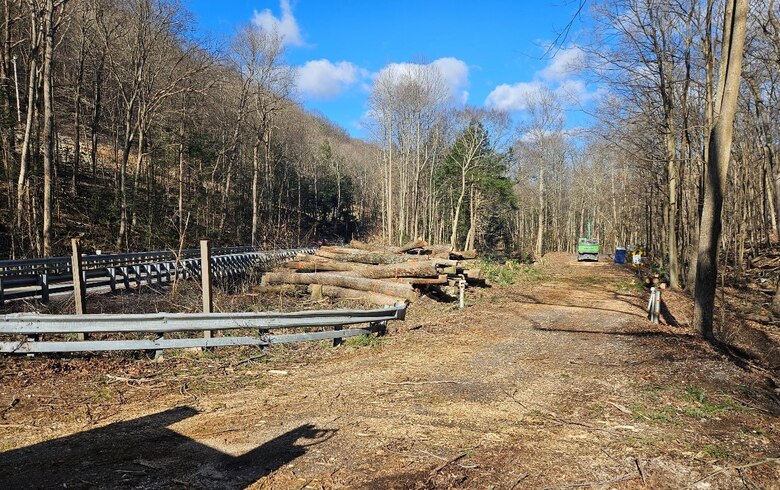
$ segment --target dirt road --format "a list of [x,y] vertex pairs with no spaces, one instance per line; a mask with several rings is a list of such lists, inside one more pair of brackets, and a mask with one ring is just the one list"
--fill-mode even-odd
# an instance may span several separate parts
[[[89,360],[55,361],[10,360],[3,363],[0,401],[0,488],[39,487],[216,488],[683,488],[780,488],[780,405],[764,372],[745,369],[679,327],[652,325],[644,319],[645,294],[634,285],[629,271],[609,264],[579,264],[563,256],[550,256],[541,272],[514,285],[472,292],[465,311],[423,301],[411,307],[410,318],[383,341],[332,349],[317,345],[303,350],[277,352],[272,359],[230,363],[219,359],[169,360],[157,365],[144,361],[114,360],[98,374]],[[20,371],[38,369],[30,382]],[[666,316],[684,314],[671,309]]]

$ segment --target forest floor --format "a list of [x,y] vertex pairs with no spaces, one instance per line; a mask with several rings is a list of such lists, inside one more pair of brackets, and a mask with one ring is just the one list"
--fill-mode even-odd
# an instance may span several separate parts
[[691,305],[683,296],[667,295],[666,324],[654,325],[645,319],[646,294],[627,269],[606,263],[581,264],[558,253],[512,285],[470,290],[465,310],[424,299],[411,305],[407,321],[395,323],[386,338],[360,338],[334,348],[319,342],[272,348],[267,356],[254,351],[226,349],[215,353],[181,354],[156,362],[124,356],[69,358],[7,358],[0,360],[0,487],[135,488],[276,488],[287,489],[352,488],[780,488],[780,401],[772,372],[714,349],[680,325]]

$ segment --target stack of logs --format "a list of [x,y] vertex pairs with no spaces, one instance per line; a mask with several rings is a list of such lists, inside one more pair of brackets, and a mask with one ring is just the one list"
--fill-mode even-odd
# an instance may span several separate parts
[[389,305],[405,301],[413,301],[424,293],[436,298],[447,299],[457,295],[459,281],[464,280],[471,285],[487,285],[481,270],[474,266],[476,251],[453,251],[447,246],[428,246],[424,240],[417,239],[400,247],[372,245],[353,240],[347,247],[337,246],[322,246],[312,255],[300,255],[280,269],[264,274],[262,281],[264,286],[281,285],[307,285],[314,300],[323,297],[360,300],[379,305]]

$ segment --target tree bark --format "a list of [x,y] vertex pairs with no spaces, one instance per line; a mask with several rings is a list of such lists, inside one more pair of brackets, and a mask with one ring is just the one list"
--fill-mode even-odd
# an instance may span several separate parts
[[[405,300],[394,296],[378,293],[358,290],[335,286],[323,285],[321,288],[322,295],[327,297],[334,298],[352,300],[360,300],[380,306],[393,305]],[[311,293],[312,286],[310,284],[309,289]]]
[[325,286],[335,286],[378,293],[414,301],[417,295],[411,285],[395,283],[374,279],[369,279],[330,273],[305,273],[283,272],[264,273],[262,280],[262,285],[273,284],[321,284]]
[[733,132],[733,125],[738,99],[747,22],[748,0],[728,0],[725,7],[724,18],[724,34],[717,95],[715,106],[716,122],[711,131],[709,158],[700,228],[695,289],[693,326],[705,339],[714,340],[713,325],[713,315],[717,277],[719,242],[722,226],[722,206],[727,187],[727,178]]
[[[74,91],[74,113],[73,117],[74,127],[74,152],[72,166],[71,192],[74,197],[78,192],[78,175],[81,157],[81,102],[86,46],[86,27],[82,23],[81,35],[77,65],[77,70]],[[87,22],[83,17],[81,23]]]
[[43,151],[44,189],[42,227],[43,225],[43,256],[51,256],[52,240],[52,213],[54,184],[53,179],[54,151],[54,139],[53,120],[52,63],[54,44],[53,40],[55,27],[53,22],[54,12],[53,0],[46,0],[44,7],[44,23],[43,27],[44,37],[44,54],[42,70],[43,84]]
[[251,241],[251,245],[256,245],[259,222],[259,151],[260,139],[258,135],[255,139],[253,146],[252,189],[252,218]]
[[320,249],[315,252],[316,256],[339,260],[347,262],[354,262],[366,264],[372,264],[376,265],[383,264],[394,264],[407,262],[410,257],[401,255],[377,253],[368,252],[363,254],[338,253]]
[[540,162],[538,192],[539,192],[538,205],[538,221],[536,242],[535,251],[535,257],[537,260],[542,258],[543,253],[543,248],[545,221],[545,202],[544,195],[545,191],[544,172],[544,167],[542,162]]
[[24,135],[21,148],[20,167],[17,184],[17,201],[16,230],[21,238],[22,220],[25,215],[25,205],[29,192],[29,178],[28,174],[31,158],[33,130],[37,117],[38,71],[38,56],[40,48],[40,35],[37,16],[33,10],[30,14],[30,50],[26,114]]

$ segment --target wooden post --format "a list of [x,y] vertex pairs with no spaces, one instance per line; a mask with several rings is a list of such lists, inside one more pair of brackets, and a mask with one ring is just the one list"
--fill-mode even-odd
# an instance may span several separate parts
[[[72,249],[71,267],[72,273],[72,278],[74,293],[75,310],[77,315],[81,315],[86,313],[86,286],[82,272],[82,260],[81,255],[80,242],[78,238],[71,239]],[[87,335],[83,333],[78,333],[78,340],[82,341],[87,339]]]
[[[200,240],[201,258],[201,274],[202,290],[203,312],[206,313],[211,313],[213,309],[211,266],[211,255],[210,244],[208,240]],[[210,338],[214,335],[212,331],[206,330],[204,333],[204,338]]]

